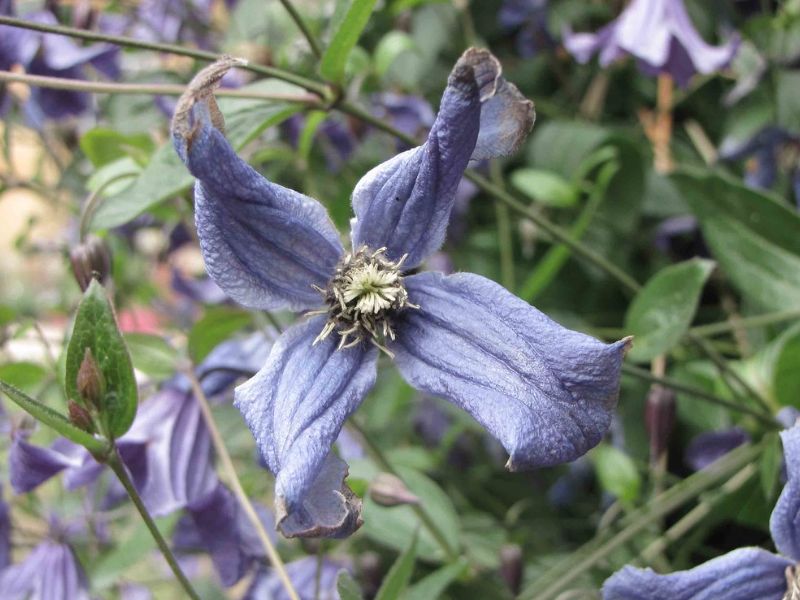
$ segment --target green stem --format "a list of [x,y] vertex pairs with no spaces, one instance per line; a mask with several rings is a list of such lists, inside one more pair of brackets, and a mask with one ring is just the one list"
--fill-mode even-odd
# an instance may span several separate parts
[[129,477],[126,469],[119,457],[115,448],[108,463],[108,464],[122,484],[137,509],[164,557],[174,574],[189,597],[195,600],[200,598],[183,572],[171,550],[161,534]]
[[304,20],[294,7],[290,0],[280,0],[280,1],[307,41],[313,53],[317,59],[321,59],[322,55],[321,49],[313,34],[312,34]]
[[189,380],[191,387],[202,413],[219,461],[233,492],[251,523],[271,563],[291,600],[299,600],[299,597],[289,577],[284,564],[268,535],[260,518],[254,508],[242,485],[237,472],[221,434],[217,427],[207,398],[196,376],[193,366],[185,370],[185,374]]
[[[451,562],[458,559],[458,555],[453,549],[442,532],[421,504],[410,504],[410,506],[422,523],[429,531],[440,547],[445,555]],[[353,429],[357,431],[367,446],[375,461],[381,469],[401,479],[403,478],[390,462],[378,445],[374,442],[369,434],[354,419],[350,419],[350,424]]]
[[[508,207],[499,203],[495,203],[495,209],[499,242],[501,282],[506,289],[513,292],[515,288],[513,248],[513,244],[512,231]],[[490,167],[492,180],[502,187],[502,174],[500,170],[500,164],[496,161],[492,161]]]
[[781,311],[754,316],[740,318],[735,324],[729,321],[696,326],[690,329],[690,333],[700,336],[707,337],[731,332],[738,328],[755,328],[762,327],[796,319],[800,319],[800,310],[795,309],[791,310]]
[[[0,25],[5,25],[48,33],[52,33],[91,41],[111,43],[120,46],[161,52],[190,57],[200,60],[217,61],[222,56],[212,52],[183,47],[179,45],[145,41],[123,36],[99,33],[60,25],[53,25],[28,21],[24,19],[0,15]],[[286,81],[323,96],[326,91],[326,85],[278,68],[249,63],[241,68],[263,75]]]
[[[92,93],[158,95],[181,96],[186,90],[186,86],[177,84],[146,84],[103,82],[69,79],[58,77],[42,76],[0,71],[0,82],[16,82],[44,88],[80,91]],[[260,92],[243,89],[233,89],[221,88],[215,91],[215,95],[226,97],[307,104],[313,106],[320,106],[320,100],[318,96],[311,94],[270,93]]]
[[763,424],[772,429],[780,429],[779,424],[769,415],[726,399],[701,389],[688,385],[669,377],[659,377],[653,374],[648,370],[625,363],[622,367],[622,372],[629,375],[652,383],[656,383],[675,390],[704,400],[753,417],[757,419]]
[[756,459],[762,451],[761,445],[746,445],[733,450],[706,469],[695,474],[654,498],[650,503],[626,515],[620,522],[622,529],[616,533],[599,536],[568,556],[523,590],[520,599],[550,600],[557,597],[559,593],[575,581],[575,573],[584,573],[622,546],[632,541],[652,524],[665,517],[686,503],[741,469]]

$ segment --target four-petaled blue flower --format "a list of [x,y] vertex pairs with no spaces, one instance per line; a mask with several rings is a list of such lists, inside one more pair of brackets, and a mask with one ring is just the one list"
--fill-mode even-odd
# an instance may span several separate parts
[[794,567],[800,559],[800,459],[800,425],[796,425],[789,430],[781,432],[788,479],[770,518],[770,530],[779,556],[759,548],[747,547],[737,549],[689,570],[667,574],[659,574],[649,569],[642,569],[626,566],[606,581],[603,587],[604,600],[771,600],[797,597],[785,595],[789,586],[800,586]]
[[734,57],[739,47],[740,37],[735,35],[724,45],[716,47],[707,44],[693,26],[682,0],[633,0],[617,19],[602,28],[596,34],[564,32],[563,37],[565,47],[580,63],[588,62],[594,53],[599,53],[600,65],[605,66],[628,54],[637,58],[641,69],[651,75],[667,73],[680,85],[684,87],[695,73],[709,74],[726,67]]
[[282,333],[260,373],[236,389],[235,402],[253,433],[263,458],[275,474],[278,525],[285,536],[345,536],[360,525],[360,502],[343,483],[347,466],[330,451],[344,423],[375,382],[379,348],[391,356],[405,379],[418,390],[448,399],[467,411],[506,447],[509,470],[553,465],[577,458],[599,442],[609,426],[618,395],[620,368],[627,341],[607,344],[562,327],[497,284],[472,273],[448,275],[432,272],[410,273],[442,245],[458,184],[469,162],[514,153],[533,125],[533,105],[501,76],[500,62],[486,50],[468,49],[451,72],[438,115],[425,144],[402,153],[371,170],[353,191],[352,251],[347,251],[321,203],[267,180],[236,155],[221,131],[223,121],[213,97],[213,88],[228,69],[242,62],[228,57],[199,73],[179,102],[172,124],[176,150],[196,178],[194,215],[208,273],[231,298],[252,309],[310,311],[312,315]]

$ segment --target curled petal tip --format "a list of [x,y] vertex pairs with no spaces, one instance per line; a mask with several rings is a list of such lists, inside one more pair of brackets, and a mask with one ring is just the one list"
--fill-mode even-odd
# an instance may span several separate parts
[[622,344],[622,349],[623,359],[629,351],[633,348],[634,336],[630,335],[631,336],[627,336],[620,340]]
[[502,66],[496,57],[487,49],[473,47],[466,50],[458,60],[450,75],[449,84],[457,86],[470,85],[474,82],[478,87],[480,93],[479,98],[482,103],[496,94],[502,71]]

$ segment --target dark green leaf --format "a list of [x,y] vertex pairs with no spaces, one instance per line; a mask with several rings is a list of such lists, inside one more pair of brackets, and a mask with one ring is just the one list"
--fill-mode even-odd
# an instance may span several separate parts
[[465,558],[460,558],[457,562],[442,567],[409,587],[404,596],[404,600],[424,600],[440,598],[447,587],[468,571],[469,565]]
[[682,337],[689,327],[694,317],[703,287],[714,266],[711,260],[693,259],[682,263],[666,267],[649,280],[630,305],[626,317],[626,331],[635,336],[630,358],[637,361],[647,361],[670,350]]
[[195,363],[201,362],[213,348],[236,332],[250,324],[252,319],[248,312],[226,307],[214,307],[208,309],[203,317],[195,323],[189,334],[188,345],[189,354]]
[[772,367],[772,388],[775,399],[781,406],[794,406],[800,409],[800,330],[794,328],[782,336],[780,348]]
[[751,189],[729,178],[716,174],[694,171],[684,171],[672,177],[691,209],[700,220],[705,239],[724,272],[742,295],[765,311],[776,311],[800,307],[800,215],[771,195]]
[[133,364],[135,368],[152,377],[162,379],[173,375],[176,370],[176,351],[160,336],[142,333],[126,333],[124,338],[129,350]]
[[0,390],[11,400],[36,419],[50,427],[63,436],[77,444],[82,445],[95,455],[101,456],[107,452],[108,446],[106,442],[76,427],[64,416],[32,398],[20,390],[9,384],[0,380]]
[[777,493],[780,481],[780,474],[783,456],[781,441],[777,433],[771,433],[766,435],[763,442],[764,448],[759,464],[760,480],[762,491],[767,502],[773,502]]
[[333,82],[341,82],[349,55],[367,24],[374,7],[376,0],[352,0],[344,17],[335,32],[323,55],[320,67],[320,73],[327,79]]
[[624,502],[633,502],[639,497],[641,489],[641,478],[631,458],[621,451],[607,444],[601,444],[592,451],[590,455],[595,466],[598,479],[603,489]]
[[123,435],[129,428],[135,416],[137,407],[137,387],[130,357],[121,334],[118,329],[113,310],[104,289],[97,281],[93,280],[80,303],[67,350],[65,387],[68,399],[83,405],[92,412],[93,408],[87,405],[78,390],[78,373],[85,356],[86,350],[90,350],[104,380],[105,389],[98,408],[101,419],[108,427],[108,433],[115,438]]
[[363,595],[358,585],[347,570],[341,570],[338,575],[337,582],[337,589],[340,599],[341,600],[363,600]]
[[417,553],[418,532],[415,529],[408,546],[391,567],[375,597],[375,600],[398,600],[408,585],[413,571]]

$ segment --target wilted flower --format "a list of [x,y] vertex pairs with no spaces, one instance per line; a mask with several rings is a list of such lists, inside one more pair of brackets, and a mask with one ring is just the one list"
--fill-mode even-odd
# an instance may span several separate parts
[[565,48],[581,63],[587,63],[593,54],[599,54],[600,64],[604,67],[623,56],[630,55],[636,58],[641,69],[651,75],[667,73],[680,85],[685,86],[695,73],[709,74],[726,67],[731,61],[738,50],[739,36],[735,35],[724,45],[715,47],[706,43],[693,26],[682,0],[633,0],[617,18],[594,34],[565,31],[563,36]]
[[213,97],[213,86],[238,61],[227,57],[198,74],[179,103],[172,125],[177,152],[197,179],[195,191],[197,231],[209,274],[235,301],[255,309],[313,310],[310,317],[287,329],[277,341],[259,374],[235,390],[235,403],[244,416],[270,469],[276,474],[276,509],[280,529],[286,536],[346,536],[360,524],[359,504],[343,481],[348,469],[330,450],[346,419],[355,411],[375,381],[378,348],[391,355],[404,377],[420,391],[445,397],[465,409],[501,441],[510,455],[507,465],[511,470],[551,465],[575,459],[599,442],[607,429],[618,393],[620,366],[627,341],[607,345],[585,335],[565,329],[494,282],[468,272],[447,276],[432,272],[406,275],[442,244],[458,184],[469,161],[514,153],[533,123],[532,104],[502,78],[500,64],[487,50],[469,49],[459,60],[450,75],[438,116],[425,144],[400,154],[369,172],[353,191],[352,251],[346,252],[324,208],[317,201],[266,180],[235,153],[221,132],[222,119]]
[[800,522],[796,519],[800,509],[800,425],[781,433],[788,474],[788,480],[773,511],[770,521],[770,529],[774,543],[780,554],[776,555],[759,548],[748,547],[735,550],[692,569],[663,575],[648,569],[642,569],[626,566],[606,581],[603,587],[603,600],[629,600],[633,598],[646,598],[650,600],[672,600],[676,598],[724,598],[728,600],[781,599],[787,590],[787,570],[800,561]]
[[[65,36],[43,33],[7,26],[0,26],[0,69],[7,70],[22,68],[26,73],[70,79],[83,79],[88,65],[112,78],[118,76],[117,56],[119,48],[106,44],[98,44],[82,47],[77,45]],[[29,96],[23,104],[23,109],[29,121],[35,126],[41,126],[45,118],[58,119],[83,113],[91,106],[90,96],[82,92],[32,87]],[[25,20],[51,25],[58,24],[51,12],[42,11],[26,15]],[[14,16],[11,0],[0,0],[0,14]],[[4,89],[0,94],[0,113],[9,105]]]

